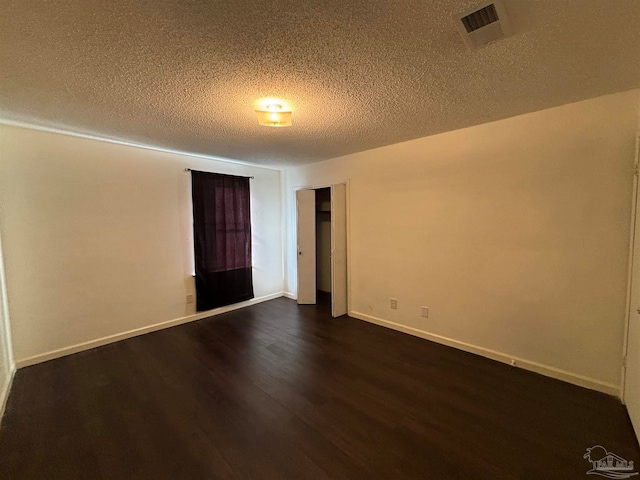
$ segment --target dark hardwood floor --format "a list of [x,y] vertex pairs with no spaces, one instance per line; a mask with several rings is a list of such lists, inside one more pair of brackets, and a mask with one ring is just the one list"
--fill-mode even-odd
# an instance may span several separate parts
[[326,306],[298,306],[292,300],[278,299],[212,318],[168,329],[26,368],[17,372],[0,432],[0,479],[493,479],[584,479],[591,465],[583,458],[586,448],[598,444],[640,466],[640,451],[624,408],[617,399],[347,317],[332,319]]

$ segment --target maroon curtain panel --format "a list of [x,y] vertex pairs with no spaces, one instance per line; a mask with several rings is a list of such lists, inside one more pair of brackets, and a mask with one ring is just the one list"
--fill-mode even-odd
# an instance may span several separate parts
[[250,202],[250,193],[249,178],[204,172],[192,171],[192,188],[197,311],[204,311],[254,298],[252,273]]

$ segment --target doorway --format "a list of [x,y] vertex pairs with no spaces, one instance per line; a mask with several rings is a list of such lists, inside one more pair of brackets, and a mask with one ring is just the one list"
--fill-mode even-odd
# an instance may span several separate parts
[[347,314],[347,191],[346,182],[325,187],[300,189],[296,191],[297,231],[298,304],[316,304],[319,298],[330,299],[332,316],[336,317]]
[[316,219],[316,279],[317,303],[331,303],[331,245],[332,241],[331,236],[331,188],[325,188],[315,189]]

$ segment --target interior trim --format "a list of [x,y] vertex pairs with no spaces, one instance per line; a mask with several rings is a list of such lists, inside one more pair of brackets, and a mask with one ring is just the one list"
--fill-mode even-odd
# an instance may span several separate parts
[[470,344],[434,334],[425,331],[354,311],[350,311],[349,316],[381,326],[419,337],[431,341],[511,365],[515,360],[515,366],[527,370],[576,385],[605,393],[620,398],[621,392],[621,386],[605,382],[543,364],[482,347]]
[[275,299],[284,296],[283,292],[279,292],[235,304],[214,309],[139,328],[107,336],[40,354],[25,358],[16,360],[16,367],[21,368],[83,351],[137,336],[190,322],[199,320],[235,310],[259,303]]

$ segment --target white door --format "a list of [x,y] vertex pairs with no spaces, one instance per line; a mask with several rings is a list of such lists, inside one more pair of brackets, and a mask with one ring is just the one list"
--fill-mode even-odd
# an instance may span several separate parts
[[625,388],[624,399],[633,425],[637,436],[640,442],[640,205],[640,195],[636,199],[636,213],[634,239],[630,310],[629,315],[629,325],[627,345],[626,360]]
[[332,248],[331,256],[332,268],[332,316],[336,317],[347,314],[347,243],[346,236],[347,232],[346,209],[346,183],[333,185],[331,191],[331,214]]
[[297,215],[297,278],[298,282],[297,291],[297,300],[298,304],[316,304],[316,219],[315,190],[298,190],[296,193]]

